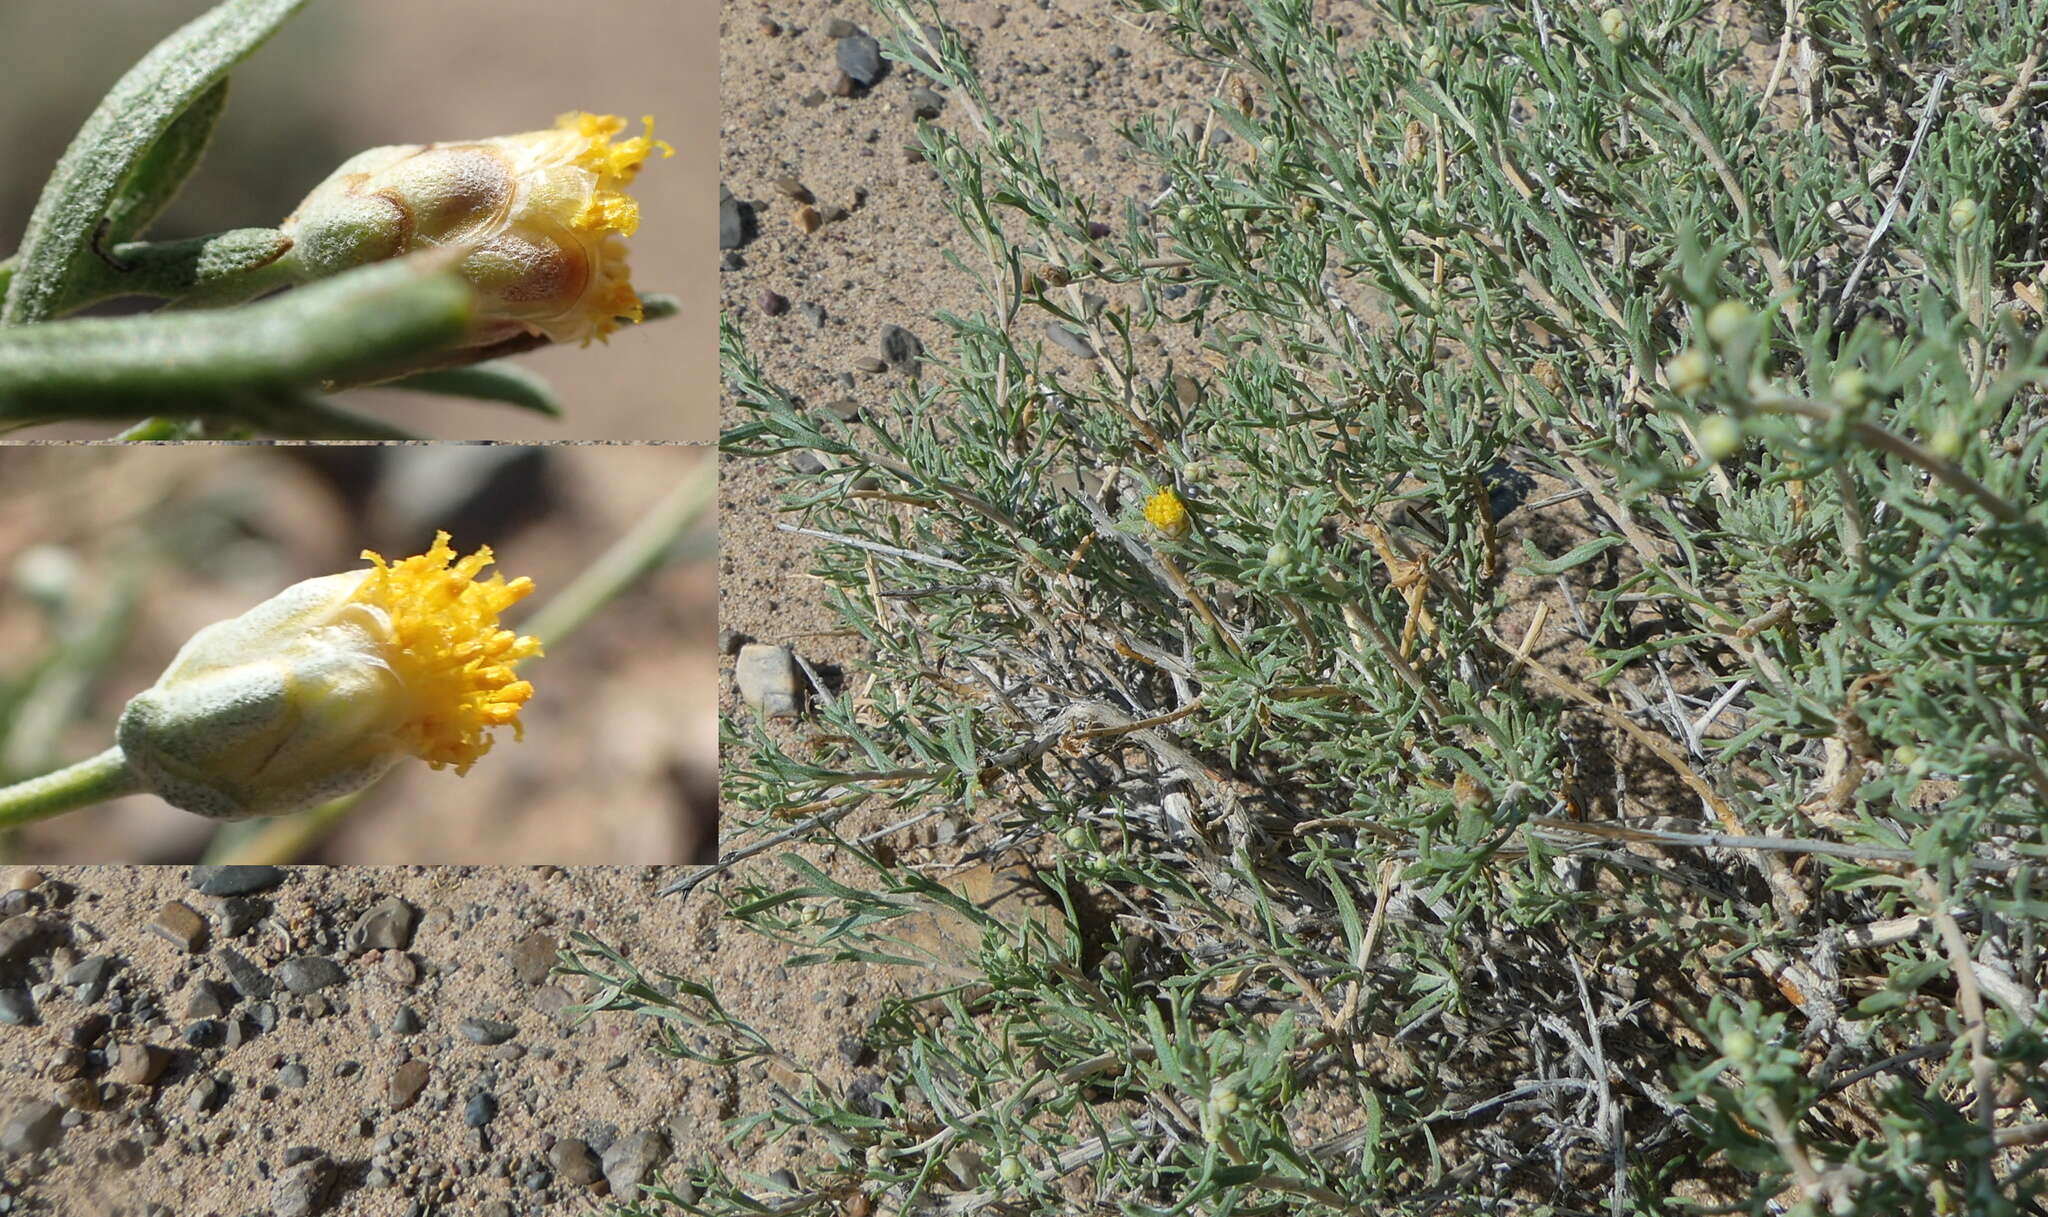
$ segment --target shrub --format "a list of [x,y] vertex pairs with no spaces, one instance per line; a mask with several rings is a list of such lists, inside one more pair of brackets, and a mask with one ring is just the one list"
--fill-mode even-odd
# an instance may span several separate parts
[[[2046,1142],[2039,865],[2048,800],[2048,431],[2041,284],[2048,157],[2036,4],[1864,5],[1808,0],[1753,64],[1723,17],[1696,3],[1376,4],[1334,26],[1305,0],[1130,0],[1126,6],[1228,76],[1206,119],[1227,142],[1151,119],[1127,134],[1172,187],[1104,218],[1047,163],[1042,129],[999,113],[941,7],[877,0],[898,27],[891,54],[949,91],[970,120],[922,131],[987,297],[888,412],[845,426],[772,384],[729,321],[724,373],[749,418],[723,441],[740,458],[811,449],[827,464],[789,503],[827,542],[817,569],[872,656],[796,738],[730,722],[725,815],[750,854],[820,842],[869,878],[736,882],[727,915],[792,942],[802,962],[901,959],[900,917],[950,905],[984,934],[977,977],[887,1009],[873,1033],[897,1082],[877,1103],[815,1084],[743,1131],[832,1128],[839,1149],[794,1196],[704,1167],[705,1211],[817,1211],[858,1190],[910,1211],[1078,1211],[2016,1212],[2039,1202]],[[876,830],[937,809],[970,811],[979,857],[1032,865],[1071,916],[1053,927],[993,920]],[[1079,377],[1047,355],[1047,322],[1098,353]],[[976,1148],[977,1178],[943,1169],[959,1146]]]

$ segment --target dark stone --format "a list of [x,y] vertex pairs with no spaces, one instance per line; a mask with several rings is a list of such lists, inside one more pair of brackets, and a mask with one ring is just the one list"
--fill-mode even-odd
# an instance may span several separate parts
[[889,366],[902,370],[913,376],[918,375],[924,350],[920,340],[906,328],[892,324],[885,324],[880,328],[879,345],[882,357]]
[[332,960],[317,956],[301,956],[285,960],[275,970],[276,979],[294,994],[307,995],[343,982],[347,979],[344,969]]
[[117,964],[115,957],[95,954],[79,961],[66,971],[62,979],[64,985],[73,989],[73,996],[84,1005],[99,1001],[104,994]]
[[231,948],[222,948],[214,953],[216,960],[221,963],[237,993],[246,998],[257,1000],[267,999],[275,992],[275,986],[271,978],[247,958]]
[[187,879],[188,885],[203,894],[214,896],[236,896],[266,890],[279,884],[285,878],[285,871],[280,867],[265,865],[198,865],[190,868]]
[[518,1030],[513,1024],[495,1020],[473,1017],[462,1019],[458,1025],[459,1033],[473,1042],[488,1046],[502,1043],[514,1037]]
[[871,87],[883,77],[884,69],[880,45],[876,39],[862,32],[839,38],[836,53],[836,66],[845,76],[864,88]]
[[480,1092],[471,1098],[465,1107],[464,1116],[465,1124],[472,1128],[483,1128],[494,1120],[498,1111],[498,1105],[494,1096],[487,1092]]
[[0,989],[0,1024],[19,1026],[32,1026],[38,1021],[35,1004],[31,995],[26,989]]

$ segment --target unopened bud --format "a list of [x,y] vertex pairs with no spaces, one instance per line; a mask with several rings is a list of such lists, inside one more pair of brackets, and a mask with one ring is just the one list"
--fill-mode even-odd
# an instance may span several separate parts
[[1445,63],[1445,52],[1439,44],[1432,43],[1426,46],[1421,53],[1419,63],[1420,69],[1425,75],[1434,76],[1442,69]]
[[1711,364],[1706,354],[1698,348],[1687,348],[1667,362],[1665,370],[1671,387],[1682,396],[1695,396],[1705,390],[1711,382]]
[[1620,42],[1626,38],[1629,28],[1626,17],[1619,8],[1608,8],[1599,14],[1599,26],[1604,36],[1611,42]]
[[1728,299],[1719,302],[1709,311],[1705,323],[1706,332],[1715,344],[1724,347],[1734,344],[1745,334],[1752,314],[1747,305],[1740,300]]
[[1951,229],[1959,233],[1968,231],[1976,225],[1980,217],[1981,209],[1977,201],[1970,198],[1962,198],[1952,204],[1948,212],[1948,221]]
[[463,143],[396,146],[372,149],[352,158],[312,192],[281,226],[306,277],[317,278],[428,247],[467,248],[460,269],[481,297],[480,324],[472,345],[486,346],[526,333],[558,342],[589,342],[643,316],[640,300],[630,283],[624,239],[638,230],[639,204],[624,191],[650,156],[674,153],[668,144],[649,135],[615,140],[626,124],[619,118],[572,111],[549,130]]
[[1871,393],[1867,374],[1859,368],[1852,367],[1843,370],[1835,376],[1831,386],[1831,394],[1838,404],[1852,409],[1861,407],[1869,401]]
[[1712,414],[1702,419],[1696,433],[1704,454],[1709,461],[1717,464],[1731,456],[1740,448],[1743,442],[1743,431],[1739,421],[1728,414]]
[[206,627],[190,638],[156,684],[130,701],[120,720],[117,743],[144,787],[184,810],[219,820],[286,814],[361,790],[409,755],[462,773],[490,749],[494,727],[520,728],[518,713],[534,689],[512,671],[518,662],[541,653],[537,640],[498,628],[498,613],[531,593],[530,579],[476,578],[493,559],[488,547],[458,561],[443,532],[428,553],[391,564],[365,550],[373,568],[311,579],[292,586],[240,616]]
[[1952,420],[1944,419],[1935,429],[1928,439],[1927,446],[1930,451],[1945,460],[1954,461],[1960,458],[1964,449],[1964,441],[1962,433]]

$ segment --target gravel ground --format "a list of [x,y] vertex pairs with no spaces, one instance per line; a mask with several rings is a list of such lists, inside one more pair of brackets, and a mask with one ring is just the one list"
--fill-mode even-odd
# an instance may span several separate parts
[[585,994],[581,982],[548,976],[558,946],[577,929],[631,942],[650,966],[681,964],[692,934],[660,919],[654,870],[524,868],[246,868],[207,876],[180,867],[15,869],[0,901],[0,1212],[235,1217],[250,1213],[497,1214],[569,1211],[700,1144],[721,1103],[718,1079],[693,1079],[650,1052],[646,1025],[616,1014],[578,1023],[566,1008]]
[[588,979],[548,974],[558,948],[576,931],[599,936],[649,972],[678,973],[714,986],[736,1015],[773,1030],[780,1044],[836,1084],[877,1086],[860,1034],[879,1001],[896,991],[896,974],[868,967],[804,971],[799,988],[771,943],[721,932],[713,900],[656,897],[671,872],[653,868],[237,868],[19,868],[0,875],[0,1213],[122,1217],[505,1216],[589,1212],[651,1172],[717,1153],[769,1172],[814,1148],[804,1135],[766,1151],[722,1146],[722,1122],[803,1084],[778,1065],[710,1066],[658,1055],[651,1020],[614,1012],[579,1021],[569,1007],[591,993]]

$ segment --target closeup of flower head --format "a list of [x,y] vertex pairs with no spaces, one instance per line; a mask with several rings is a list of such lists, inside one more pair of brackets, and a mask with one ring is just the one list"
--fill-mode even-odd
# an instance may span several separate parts
[[295,243],[293,255],[308,278],[326,277],[364,264],[432,248],[465,248],[460,270],[478,291],[480,325],[473,345],[486,346],[524,334],[582,344],[642,318],[642,305],[629,277],[626,241],[639,227],[639,205],[626,189],[651,157],[674,155],[669,143],[653,138],[653,118],[643,118],[647,134],[623,137],[625,119],[576,111],[562,115],[550,129],[463,143],[404,145],[371,149],[350,159],[310,193],[280,227]]
[[361,790],[407,756],[463,773],[491,748],[493,729],[508,726],[520,734],[519,712],[534,690],[515,673],[518,662],[542,653],[537,640],[500,627],[499,614],[532,592],[530,579],[478,578],[494,559],[488,546],[459,559],[441,532],[426,553],[391,563],[365,550],[371,568],[298,582],[240,616],[203,628],[188,641],[155,685],[128,703],[117,736],[127,762],[148,789],[187,811],[222,819],[285,814]]

